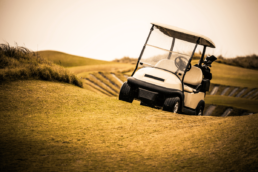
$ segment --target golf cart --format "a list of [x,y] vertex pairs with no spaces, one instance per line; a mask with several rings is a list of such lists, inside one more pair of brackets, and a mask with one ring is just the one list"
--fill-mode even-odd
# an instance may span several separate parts
[[[210,72],[211,63],[217,59],[215,56],[208,56],[204,62],[206,47],[215,48],[215,44],[208,38],[202,35],[172,26],[158,23],[151,23],[152,26],[137,62],[135,69],[130,77],[128,77],[127,82],[124,82],[120,90],[119,99],[130,103],[135,99],[140,100],[142,105],[153,107],[160,107],[164,110],[176,113],[182,113],[196,115],[203,115],[203,110],[205,106],[204,98],[206,93],[209,89],[212,76]],[[197,48],[197,45],[202,45],[203,49],[201,57],[199,61],[196,65],[192,66],[191,63],[193,56]],[[153,43],[157,41],[160,42],[159,46]],[[182,47],[187,49],[182,51]]]

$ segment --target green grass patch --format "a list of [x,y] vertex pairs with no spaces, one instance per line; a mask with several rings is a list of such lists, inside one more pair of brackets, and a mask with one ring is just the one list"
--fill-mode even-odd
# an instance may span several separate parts
[[67,84],[39,81],[19,81],[0,84],[0,123],[1,171],[253,171],[258,168],[257,127],[258,115],[222,118],[214,117],[201,117],[175,114],[139,105],[139,101],[132,104],[117,100],[117,98],[104,97],[98,94]]
[[215,62],[211,68],[211,70],[213,77],[214,78],[210,81],[213,83],[216,83],[222,85],[226,85],[244,87],[258,87],[258,79],[257,81],[258,75],[258,71],[256,70],[246,69],[238,67],[232,66],[216,63]]

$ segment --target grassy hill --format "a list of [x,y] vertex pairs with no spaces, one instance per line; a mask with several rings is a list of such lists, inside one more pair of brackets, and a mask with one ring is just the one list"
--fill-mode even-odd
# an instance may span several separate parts
[[53,62],[56,64],[66,67],[82,66],[91,65],[96,65],[112,63],[110,62],[101,60],[97,60],[89,58],[73,55],[72,55],[65,53],[57,51],[45,50],[47,51],[38,51],[38,54],[42,57],[48,59],[48,60]]
[[203,117],[175,114],[139,105],[138,101],[132,104],[119,101],[115,98],[103,96],[84,89],[67,84],[39,81],[16,81],[9,83],[1,83],[0,88],[0,145],[1,149],[0,160],[0,171],[120,171],[253,171],[258,168],[258,133],[257,126],[258,118],[257,114],[247,116],[218,118],[219,117]]
[[97,60],[89,58],[72,55],[65,53],[56,51],[52,51],[49,50],[45,51],[39,51],[38,54],[42,57],[47,59],[50,61],[54,62],[54,63],[65,67],[71,72],[75,74],[79,77],[83,77],[84,78],[88,76],[90,72],[107,72],[107,71],[111,72],[115,72],[120,71],[120,72],[127,71],[132,71],[135,65],[133,64],[122,63],[116,62],[112,62],[101,60]]

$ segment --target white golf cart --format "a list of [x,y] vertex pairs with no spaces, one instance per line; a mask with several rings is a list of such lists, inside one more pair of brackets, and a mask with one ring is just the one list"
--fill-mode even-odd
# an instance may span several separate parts
[[[152,23],[152,26],[137,62],[136,67],[131,76],[122,86],[119,95],[119,99],[127,102],[131,102],[135,99],[141,100],[141,105],[156,107],[160,107],[164,110],[176,113],[180,112],[181,113],[197,115],[203,115],[203,111],[205,104],[204,100],[205,94],[209,89],[210,83],[212,76],[210,72],[211,63],[216,60],[216,57],[212,56],[206,58],[204,62],[206,47],[216,48],[215,47],[214,43],[208,38],[199,34],[195,33],[172,26],[158,23]],[[198,44],[203,46],[203,52],[197,65],[192,66],[191,61]],[[161,42],[158,46],[153,42]],[[189,43],[192,47],[188,47]]]

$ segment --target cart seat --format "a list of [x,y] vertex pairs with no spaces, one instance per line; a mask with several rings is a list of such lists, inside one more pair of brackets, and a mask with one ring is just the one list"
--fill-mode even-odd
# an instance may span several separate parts
[[169,59],[171,60],[167,59],[164,59],[160,60],[160,61],[156,63],[155,67],[156,67],[168,70],[169,71],[175,72],[177,69],[177,67],[175,65],[174,59]]
[[195,66],[192,66],[190,70],[186,72],[184,80],[184,83],[196,86],[202,83],[203,75],[201,69]]

